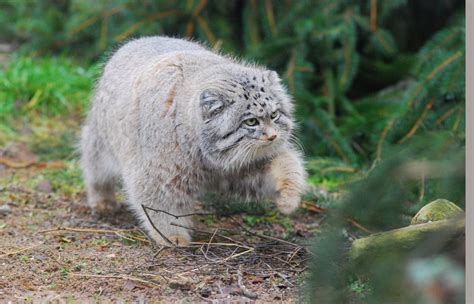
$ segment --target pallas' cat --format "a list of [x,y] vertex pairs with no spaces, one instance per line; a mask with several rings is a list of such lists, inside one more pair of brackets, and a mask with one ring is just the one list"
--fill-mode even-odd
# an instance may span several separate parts
[[[304,190],[306,177],[301,154],[295,149],[291,139],[294,126],[292,102],[276,72],[220,55],[195,42],[165,37],[147,37],[128,42],[116,51],[106,63],[101,77],[96,86],[90,110],[81,135],[81,163],[86,186],[89,206],[97,213],[109,213],[120,207],[115,200],[114,192],[116,184],[121,183],[127,196],[127,203],[141,221],[142,226],[153,240],[160,244],[168,245],[172,244],[183,245],[190,241],[189,230],[172,224],[189,227],[193,224],[190,217],[177,218],[172,216],[192,213],[200,197],[209,192],[227,193],[248,201],[273,200],[282,213],[291,213],[299,206],[300,196]],[[166,212],[147,212],[156,229],[148,219],[142,206],[158,209]]]

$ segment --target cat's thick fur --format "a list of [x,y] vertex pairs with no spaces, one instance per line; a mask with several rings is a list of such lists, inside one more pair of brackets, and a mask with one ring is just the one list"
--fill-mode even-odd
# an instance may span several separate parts
[[169,224],[173,222],[186,227],[193,225],[189,217],[176,218],[162,212],[148,212],[159,233],[154,229],[146,217],[142,205],[179,215],[192,213],[196,202],[204,193],[216,191],[236,195],[245,200],[273,199],[282,213],[290,213],[299,206],[301,193],[305,188],[306,175],[301,156],[290,142],[294,125],[292,116],[293,105],[276,73],[219,55],[198,44],[185,40],[162,37],[149,37],[132,41],[121,47],[106,63],[102,76],[96,87],[90,111],[81,136],[81,161],[90,208],[105,214],[119,207],[115,202],[114,187],[121,181],[126,192],[128,205],[136,213],[150,237],[159,244],[182,244],[191,240],[187,229]]

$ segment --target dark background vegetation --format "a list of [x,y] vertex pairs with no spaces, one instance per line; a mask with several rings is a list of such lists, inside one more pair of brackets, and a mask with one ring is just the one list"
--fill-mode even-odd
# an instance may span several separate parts
[[[209,1],[203,0],[169,1],[101,1],[55,0],[51,1],[0,1],[0,42],[16,50],[0,71],[0,115],[4,139],[15,133],[12,121],[32,121],[40,117],[80,117],[86,111],[92,85],[107,54],[130,39],[148,35],[166,35],[192,38],[224,53],[254,61],[279,72],[295,100],[300,127],[299,134],[313,185],[350,193],[338,202],[316,201],[333,210],[328,223],[331,228],[314,242],[315,257],[308,280],[307,294],[328,302],[344,303],[356,292],[366,302],[378,303],[389,296],[403,302],[425,301],[425,290],[413,287],[404,271],[418,255],[390,254],[363,275],[347,262],[347,222],[339,220],[348,216],[373,231],[381,231],[404,226],[421,207],[434,199],[445,198],[464,208],[465,78],[465,41],[464,0],[345,0],[281,1],[259,0]],[[400,174],[400,165],[421,163],[431,169],[417,177]],[[441,301],[462,302],[462,295],[454,294]],[[447,257],[441,262],[434,262],[426,268],[436,267],[451,260]]]

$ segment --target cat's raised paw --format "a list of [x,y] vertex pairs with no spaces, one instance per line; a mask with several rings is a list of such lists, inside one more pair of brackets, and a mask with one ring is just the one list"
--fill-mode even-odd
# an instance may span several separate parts
[[299,196],[293,196],[285,195],[283,194],[278,197],[275,202],[279,211],[284,214],[290,214],[294,212],[300,205],[301,200]]

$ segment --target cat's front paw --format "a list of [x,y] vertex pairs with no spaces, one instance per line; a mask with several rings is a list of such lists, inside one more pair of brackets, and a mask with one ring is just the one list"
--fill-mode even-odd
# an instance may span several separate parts
[[190,242],[190,237],[188,236],[178,235],[174,235],[167,238],[175,245],[178,246],[188,246]]
[[190,234],[186,233],[170,235],[165,235],[166,239],[161,236],[160,234],[155,231],[153,231],[150,235],[150,236],[156,244],[163,246],[187,246],[191,240]]
[[275,201],[276,204],[279,211],[284,214],[290,214],[294,212],[300,205],[301,199],[299,195],[280,193]]

